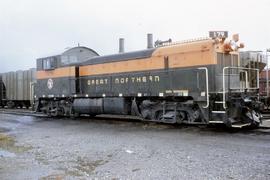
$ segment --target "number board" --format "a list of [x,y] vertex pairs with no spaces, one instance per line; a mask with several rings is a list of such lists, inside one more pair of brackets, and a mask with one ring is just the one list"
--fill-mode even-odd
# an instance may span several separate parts
[[209,37],[214,38],[227,38],[228,36],[228,31],[209,31]]

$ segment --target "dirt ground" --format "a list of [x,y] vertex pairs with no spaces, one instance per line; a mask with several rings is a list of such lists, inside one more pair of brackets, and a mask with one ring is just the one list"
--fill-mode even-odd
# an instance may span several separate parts
[[87,118],[75,119],[58,119],[2,114],[0,112],[0,180],[42,179],[40,180],[54,179],[152,179],[241,179],[245,180],[264,179],[270,179],[270,129],[254,130],[237,130],[231,131],[225,130],[221,127],[215,127],[177,126],[151,123],[137,122],[99,118],[91,119]]

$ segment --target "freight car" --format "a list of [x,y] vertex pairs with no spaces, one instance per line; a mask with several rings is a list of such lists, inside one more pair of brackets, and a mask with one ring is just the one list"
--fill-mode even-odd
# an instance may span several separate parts
[[20,108],[24,107],[28,108],[32,105],[33,101],[34,87],[36,72],[35,68],[31,68],[33,69],[25,70],[20,70],[15,72],[11,72],[3,73],[0,76],[0,106],[3,107],[7,106],[9,108],[20,107]]
[[4,86],[2,80],[2,76],[0,73],[0,107],[2,107],[3,103],[3,95],[4,97],[3,91],[4,89],[3,88]]
[[[263,53],[262,51],[243,51],[241,52],[240,53],[240,61],[242,66],[244,67],[251,68],[255,68],[259,70],[259,73],[261,73],[264,69],[266,66],[266,57]],[[263,95],[262,89],[260,87],[260,95]],[[248,73],[252,76],[251,77],[247,77],[250,79],[252,79],[253,74],[252,73]],[[262,82],[260,80],[260,86]]]
[[259,109],[261,104],[258,100],[259,82],[259,69],[242,65],[239,56],[238,48],[243,47],[237,45],[238,35],[234,36],[230,42],[226,40],[226,32],[211,32],[211,38],[200,39],[176,43],[169,42],[163,43],[159,41],[156,48],[151,47],[145,50],[104,56],[99,56],[95,54],[86,61],[74,61],[62,64],[62,58],[43,58],[37,59],[37,89],[35,93],[37,104],[37,111],[41,111],[51,116],[88,114],[92,116],[99,114],[110,114],[133,115],[138,116],[145,120],[169,123],[203,124],[222,123],[230,127],[258,126],[261,120]]
[[[264,111],[269,111],[270,109],[270,98],[268,94],[267,96],[267,77],[266,79],[267,74],[266,70],[263,70],[260,74],[260,98],[264,105]],[[270,73],[269,71],[268,78]],[[268,80],[269,82],[269,79]]]

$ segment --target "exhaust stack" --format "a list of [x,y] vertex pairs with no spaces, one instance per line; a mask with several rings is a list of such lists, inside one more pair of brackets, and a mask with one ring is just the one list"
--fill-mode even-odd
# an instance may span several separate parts
[[147,34],[147,48],[149,49],[153,48],[153,34],[149,34],[151,33]]
[[119,53],[124,53],[124,38],[119,38]]

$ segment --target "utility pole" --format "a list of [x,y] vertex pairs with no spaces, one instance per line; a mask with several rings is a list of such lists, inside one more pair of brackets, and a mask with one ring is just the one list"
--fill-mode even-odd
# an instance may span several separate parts
[[266,71],[266,89],[267,95],[266,93],[268,99],[269,96],[269,81],[268,74],[269,76],[268,71],[268,52],[270,52],[270,49],[266,49],[266,68],[267,66]]

